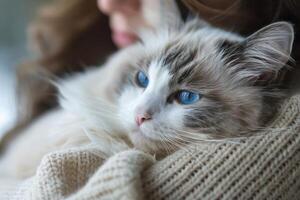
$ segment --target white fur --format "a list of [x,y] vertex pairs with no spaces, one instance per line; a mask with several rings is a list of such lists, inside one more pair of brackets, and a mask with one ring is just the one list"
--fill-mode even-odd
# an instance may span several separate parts
[[[242,85],[240,79],[252,75],[265,67],[256,65],[248,70],[241,70],[241,75],[230,78],[232,72],[226,69],[221,59],[221,54],[216,55],[216,43],[221,40],[244,41],[245,38],[209,26],[189,32],[177,29],[173,30],[169,29],[161,31],[160,34],[154,33],[157,37],[144,38],[144,45],[137,44],[116,54],[101,68],[96,68],[72,77],[57,84],[60,91],[60,103],[62,108],[47,114],[27,128],[22,134],[10,147],[1,161],[1,168],[3,173],[9,173],[21,177],[32,175],[43,155],[51,151],[72,146],[95,145],[102,152],[101,156],[108,156],[125,149],[135,147],[151,153],[159,153],[161,149],[168,148],[170,144],[179,145],[174,140],[179,137],[181,139],[189,135],[188,141],[207,137],[201,133],[194,133],[184,127],[184,118],[192,110],[175,102],[168,104],[166,101],[171,92],[169,86],[171,77],[168,66],[164,66],[160,60],[152,59],[149,68],[146,72],[149,79],[149,86],[145,89],[133,84],[122,88],[125,74],[133,74],[142,69],[142,66],[136,66],[141,59],[150,55],[163,55],[163,47],[170,42],[174,42],[180,46],[188,44],[191,49],[197,49],[196,60],[203,71],[214,75],[216,83],[223,83],[202,86],[197,84],[198,90],[205,91],[217,86],[225,91],[228,97],[237,96],[234,103],[233,111],[215,116],[227,130],[240,130],[234,117],[238,114],[239,103],[254,107],[251,122],[256,123],[261,110],[261,100],[254,97],[260,89],[253,89],[247,85]],[[278,52],[280,62],[273,62],[279,66],[267,66],[267,70],[278,70],[282,67],[282,63],[287,61],[291,43],[277,46],[271,41],[266,41],[260,46],[262,51]],[[139,128],[135,121],[136,115],[147,111],[152,110],[152,119],[143,123]],[[204,99],[200,104],[210,108],[219,106],[214,102]],[[258,65],[267,64],[262,62],[253,62]],[[289,26],[282,33],[289,33]],[[248,51],[253,54],[255,47]],[[282,53],[279,47],[285,47]],[[252,102],[259,102],[260,105],[256,105]],[[254,44],[261,41],[253,40]],[[268,39],[274,38],[272,34]],[[175,88],[178,90],[186,88]],[[285,38],[280,36],[280,40]],[[280,26],[285,27],[284,23]],[[277,34],[275,38],[279,39]]]
[[[168,85],[171,77],[168,70],[166,66],[162,66],[162,63],[155,61],[150,64],[148,74],[149,80],[149,84],[146,89],[135,87],[130,87],[125,90],[122,94],[120,98],[119,103],[120,110],[119,115],[124,125],[127,129],[130,135],[132,140],[137,143],[138,142],[133,139],[137,134],[141,134],[150,139],[158,141],[163,139],[162,138],[161,134],[167,134],[167,132],[170,132],[170,135],[174,135],[172,131],[169,131],[171,128],[175,130],[183,127],[183,120],[184,110],[180,106],[174,105],[169,105],[165,107],[165,103],[170,91]],[[150,108],[150,110],[155,110],[155,114],[152,116],[152,120],[144,122],[139,128],[135,121],[136,115],[139,113],[147,112]],[[174,128],[169,126],[174,125]],[[164,127],[170,127],[167,129]]]

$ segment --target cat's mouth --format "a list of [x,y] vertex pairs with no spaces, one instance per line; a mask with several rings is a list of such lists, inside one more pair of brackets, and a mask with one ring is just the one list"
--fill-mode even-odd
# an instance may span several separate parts
[[131,135],[132,135],[136,138],[145,139],[149,139],[145,133],[139,128],[134,128],[131,132],[130,136]]
[[152,133],[152,129],[153,129],[150,123],[148,122],[143,122],[145,123],[139,126],[135,126],[132,131],[134,135],[135,134],[140,135],[140,137],[142,137],[150,139],[152,138],[153,139],[150,134],[151,131]]
[[149,142],[150,141],[156,141],[156,139],[152,137],[154,136],[148,135],[151,134],[147,131],[146,130],[150,129],[142,126],[145,126],[143,125],[139,127],[138,126],[134,127],[130,132],[130,137],[132,140],[141,141],[141,142],[145,141]]
[[135,130],[130,132],[129,137],[131,141],[134,145],[141,146],[143,144],[147,143],[151,141],[151,137],[150,139],[144,132],[143,134],[143,131],[139,129],[135,129]]
[[172,149],[172,145],[170,144],[167,151],[165,147],[166,141],[159,140],[147,135],[147,133],[143,132],[140,128],[136,128],[135,131],[130,132],[129,137],[131,142],[137,149],[148,152],[148,153],[155,154],[157,159],[162,158],[167,154],[165,153],[170,153],[175,150],[177,146],[174,146],[174,149]]

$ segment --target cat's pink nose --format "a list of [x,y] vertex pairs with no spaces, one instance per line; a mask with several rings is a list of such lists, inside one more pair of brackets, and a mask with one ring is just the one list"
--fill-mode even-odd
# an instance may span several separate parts
[[147,113],[143,114],[138,114],[136,117],[136,122],[138,126],[139,126],[146,121],[151,119],[151,116]]

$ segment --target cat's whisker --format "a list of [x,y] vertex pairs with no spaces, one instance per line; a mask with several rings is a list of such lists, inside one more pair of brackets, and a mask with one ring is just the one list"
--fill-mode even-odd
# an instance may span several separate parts
[[163,144],[159,146],[163,146],[161,147],[166,150],[167,154],[170,154],[172,152],[172,148],[173,148],[170,143],[168,139],[161,135],[160,134],[161,140],[160,142]]
[[[166,131],[164,131],[161,127],[161,125],[156,124],[155,128],[159,130],[156,130],[155,133],[160,139],[160,143],[163,143],[158,146],[160,146],[167,151],[168,154],[172,153],[176,148],[173,147],[175,146],[178,147],[180,147],[176,144],[174,144],[174,142],[170,140],[171,139],[166,136]],[[146,131],[151,131],[151,130],[146,128]],[[172,144],[175,145],[173,146],[172,145]]]
[[116,119],[120,120],[121,119],[120,116],[113,114],[107,111],[108,112],[105,112],[101,110],[100,111],[94,110],[90,110],[90,113],[92,113],[101,117]]
[[[190,132],[181,130],[175,130],[178,136],[179,137],[183,140],[190,143],[201,142],[225,142],[237,144],[240,144],[240,142],[236,141],[232,141],[229,139],[237,139],[235,138],[230,138],[218,139],[202,138],[204,137],[200,135],[201,133]],[[184,133],[185,134],[180,134],[180,133]],[[203,135],[203,133],[201,134]]]
[[168,141],[176,147],[180,149],[182,149],[186,152],[191,153],[190,149],[188,147],[187,149],[187,144],[185,142],[181,142],[177,137],[176,139],[172,137],[169,137],[165,139],[169,140]]
[[169,150],[169,152],[171,152],[175,150],[177,146],[178,149],[179,148],[183,148],[184,150],[184,147],[176,142],[175,140],[172,140],[172,138],[162,135],[161,134],[162,140],[167,146]]
[[[177,136],[174,130],[170,129],[169,127],[163,126],[160,124],[158,124],[158,127],[161,129],[162,126],[164,130],[164,132],[160,132],[160,136],[161,136],[167,141],[171,144],[172,144],[176,147],[190,153],[189,147],[188,149],[187,147],[187,143],[186,141],[181,139],[181,138]],[[175,133],[175,134],[170,134],[170,132]],[[174,147],[171,148],[174,150]]]
[[238,141],[234,141],[232,140],[236,140],[236,138],[224,138],[208,139],[210,138],[205,139],[201,137],[198,137],[194,135],[186,134],[185,132],[185,135],[182,135],[180,136],[191,143],[204,142],[222,143],[224,143],[238,144],[242,143]]

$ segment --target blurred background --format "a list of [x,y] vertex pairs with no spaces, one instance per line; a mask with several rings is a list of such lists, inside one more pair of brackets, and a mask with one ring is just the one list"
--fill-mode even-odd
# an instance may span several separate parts
[[26,32],[27,26],[31,19],[34,17],[36,9],[41,5],[50,0],[1,0],[0,3],[0,136],[13,124],[15,116],[14,100],[15,88],[15,70],[18,64],[23,60],[29,56],[26,47]]

